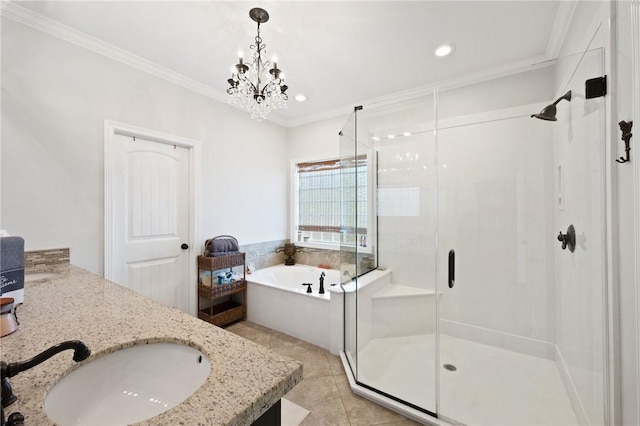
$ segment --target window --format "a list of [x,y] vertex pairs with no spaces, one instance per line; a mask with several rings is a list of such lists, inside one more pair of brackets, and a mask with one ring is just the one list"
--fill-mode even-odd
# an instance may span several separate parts
[[346,160],[335,159],[329,160],[297,163],[295,168],[297,211],[294,227],[297,242],[339,246],[341,242],[367,246],[367,222],[368,216],[367,193],[367,158],[363,156],[356,159]]

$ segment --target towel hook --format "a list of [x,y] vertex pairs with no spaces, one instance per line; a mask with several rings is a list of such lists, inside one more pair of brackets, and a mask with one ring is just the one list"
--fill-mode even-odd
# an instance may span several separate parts
[[621,163],[625,163],[630,161],[630,151],[631,149],[630,144],[630,140],[632,136],[631,130],[633,123],[632,121],[628,122],[624,121],[619,121],[619,126],[622,133],[621,139],[625,142],[625,157],[621,157],[615,161]]

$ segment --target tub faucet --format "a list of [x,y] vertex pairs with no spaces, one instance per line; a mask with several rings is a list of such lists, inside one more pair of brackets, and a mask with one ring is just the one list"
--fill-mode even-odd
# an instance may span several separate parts
[[324,283],[325,271],[321,272],[319,279],[319,294],[324,294],[325,292],[324,287]]
[[0,362],[1,378],[1,406],[6,407],[16,401],[17,397],[13,394],[11,386],[7,379],[36,366],[62,351],[69,349],[74,349],[73,361],[79,362],[88,358],[92,353],[82,341],[75,340],[73,341],[66,341],[49,348],[32,358],[23,362],[13,363]]

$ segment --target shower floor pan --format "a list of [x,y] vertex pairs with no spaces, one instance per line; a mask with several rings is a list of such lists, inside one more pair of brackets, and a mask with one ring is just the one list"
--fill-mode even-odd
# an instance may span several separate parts
[[[578,425],[577,420],[556,365],[552,361],[441,334],[441,354],[439,363],[441,392],[439,412],[441,416],[469,425],[572,425]],[[360,382],[416,405],[435,411],[435,335],[429,335],[373,339],[359,353],[358,378]]]

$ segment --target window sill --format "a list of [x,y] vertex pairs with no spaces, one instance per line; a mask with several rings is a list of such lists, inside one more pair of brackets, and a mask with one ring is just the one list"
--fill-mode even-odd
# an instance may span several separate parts
[[306,241],[308,242],[300,241],[295,241],[294,243],[296,247],[311,248],[319,249],[332,250],[339,251],[342,247],[338,244],[325,243]]
[[[300,241],[295,241],[294,243],[296,247],[306,248],[319,249],[338,251],[342,249],[349,249],[355,252],[356,246],[342,246],[339,244],[324,243],[307,241],[308,242]],[[371,254],[372,250],[370,246],[364,247],[357,246],[357,252],[361,254]]]

